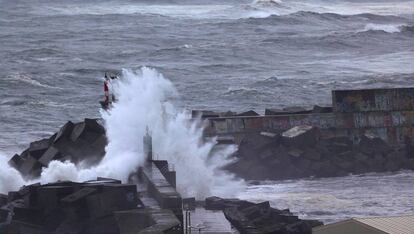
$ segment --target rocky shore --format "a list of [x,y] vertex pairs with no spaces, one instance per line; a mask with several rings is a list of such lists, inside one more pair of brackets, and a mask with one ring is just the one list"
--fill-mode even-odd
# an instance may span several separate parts
[[412,146],[408,143],[402,147],[392,147],[380,138],[372,134],[367,133],[363,135],[360,141],[356,144],[346,137],[322,137],[318,129],[310,126],[297,126],[287,131],[280,133],[265,132],[248,134],[240,141],[239,148],[235,155],[237,161],[226,167],[230,171],[246,179],[254,180],[299,178],[312,176],[319,177],[345,176],[349,174],[359,174],[371,172],[380,172],[395,171],[403,169],[414,170],[414,156]]

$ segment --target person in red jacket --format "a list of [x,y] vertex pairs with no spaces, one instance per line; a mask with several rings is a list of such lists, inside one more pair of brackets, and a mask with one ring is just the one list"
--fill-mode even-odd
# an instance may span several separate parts
[[110,78],[106,75],[108,74],[105,74],[104,89],[104,97],[105,97],[104,101],[106,105],[109,105],[110,101],[109,96],[109,86]]

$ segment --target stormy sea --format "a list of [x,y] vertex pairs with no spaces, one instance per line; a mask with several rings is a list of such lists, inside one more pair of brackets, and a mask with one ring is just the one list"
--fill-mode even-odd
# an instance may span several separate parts
[[[254,110],[262,114],[265,108],[276,108],[292,106],[330,105],[332,89],[414,86],[414,0],[387,1],[383,0],[147,0],[0,0],[0,153],[2,164],[15,153],[20,153],[30,142],[52,135],[68,120],[76,121],[86,118],[101,117],[99,101],[103,99],[103,75],[105,71],[137,70],[144,66],[149,67],[157,74],[161,74],[172,83],[175,95],[170,101],[179,109],[196,110],[238,111]],[[318,219],[327,222],[358,216],[401,214],[414,212],[414,172],[402,171],[397,173],[356,175],[337,178],[249,182],[247,187],[238,193],[239,198],[255,201],[269,200],[275,208],[289,208],[303,218]],[[140,120],[148,112],[136,111],[127,114]]]

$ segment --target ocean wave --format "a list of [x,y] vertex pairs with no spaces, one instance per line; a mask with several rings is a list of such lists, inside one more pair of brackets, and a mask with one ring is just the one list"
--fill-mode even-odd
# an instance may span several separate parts
[[244,88],[230,87],[227,91],[222,94],[225,97],[253,97],[257,96],[264,95],[264,92],[260,92],[259,90],[248,88]]
[[255,1],[251,4],[254,5],[270,7],[280,7],[282,5],[283,1],[281,0],[253,0]]
[[403,27],[407,27],[407,25],[399,24],[376,24],[370,23],[365,26],[365,28],[359,32],[377,31],[383,31],[389,33],[398,33],[402,31],[403,29]]
[[28,75],[19,73],[15,73],[15,74],[8,75],[5,79],[7,82],[7,80],[12,82],[15,83],[20,83],[22,82],[33,86],[45,88],[56,89],[62,89],[59,87],[57,87],[42,83],[39,81],[35,79],[34,79]]
[[326,27],[327,23],[329,25],[336,26],[343,25],[343,27],[348,27],[351,25],[357,25],[361,22],[372,22],[371,24],[375,23],[379,25],[382,24],[387,25],[383,22],[390,24],[401,25],[405,25],[402,23],[410,20],[403,17],[390,15],[377,15],[369,13],[359,14],[345,15],[337,13],[326,12],[308,11],[298,10],[300,11],[294,11],[288,14],[279,14],[275,13],[270,14],[266,17],[252,17],[245,19],[243,18],[238,20],[246,23],[255,24],[261,24],[265,23],[273,25],[277,24],[280,25],[313,25],[311,26],[320,25]]

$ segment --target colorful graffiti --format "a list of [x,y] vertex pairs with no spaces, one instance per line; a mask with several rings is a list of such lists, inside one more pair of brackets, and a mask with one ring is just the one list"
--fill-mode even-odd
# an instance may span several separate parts
[[400,88],[398,89],[380,89],[358,90],[342,90],[332,91],[333,99],[333,108],[335,112],[357,112],[380,111],[393,111],[414,110],[414,88]]

